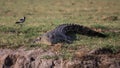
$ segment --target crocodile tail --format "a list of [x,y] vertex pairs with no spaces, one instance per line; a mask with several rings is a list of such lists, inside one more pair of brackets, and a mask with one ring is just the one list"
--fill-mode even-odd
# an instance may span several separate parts
[[102,38],[106,37],[106,35],[102,33],[95,31],[87,27],[81,25],[73,24],[69,24],[66,29],[67,34],[68,33],[71,32],[72,34],[72,32],[84,35],[91,36],[104,37]]
[[92,36],[105,37],[106,37],[106,35],[99,32],[93,30],[87,27],[81,26],[77,26],[79,27],[77,31],[76,32],[83,35]]

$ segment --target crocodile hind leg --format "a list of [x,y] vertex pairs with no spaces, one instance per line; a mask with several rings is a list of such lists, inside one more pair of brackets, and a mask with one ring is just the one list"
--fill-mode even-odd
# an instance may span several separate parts
[[64,34],[61,34],[62,38],[61,36],[61,40],[65,41],[67,43],[72,43],[71,38],[71,37]]
[[68,44],[72,43],[72,38],[70,36],[66,36],[67,39],[65,39],[65,42],[70,43]]

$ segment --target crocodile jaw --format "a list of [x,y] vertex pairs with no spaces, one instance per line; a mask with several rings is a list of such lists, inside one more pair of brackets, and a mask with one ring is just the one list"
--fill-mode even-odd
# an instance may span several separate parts
[[52,44],[48,39],[47,37],[42,37],[40,41],[41,44],[52,45]]
[[52,44],[48,37],[44,36],[40,36],[42,37],[39,37],[35,40],[34,41],[35,44],[41,44],[52,45]]

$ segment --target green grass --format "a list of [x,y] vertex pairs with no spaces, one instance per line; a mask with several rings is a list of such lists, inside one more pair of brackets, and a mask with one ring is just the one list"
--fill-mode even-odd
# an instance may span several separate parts
[[[102,17],[106,16],[110,16],[114,15],[119,17],[120,18],[120,0],[19,0],[21,1],[13,0],[1,0],[0,5],[0,47],[14,48],[22,46],[26,46],[27,47],[31,46],[31,47],[35,46],[39,46],[45,48],[47,48],[46,44],[45,46],[41,44],[35,44],[31,43],[34,39],[47,31],[48,31],[54,28],[60,24],[65,23],[74,23],[90,27],[92,28],[101,29],[105,32],[104,33],[108,35],[108,37],[106,38],[91,37],[79,35],[77,35],[77,40],[74,41],[73,44],[65,44],[63,45],[63,49],[67,50],[70,49],[75,50],[79,49],[79,47],[83,46],[87,47],[91,49],[101,47],[103,47],[110,44],[112,46],[120,46],[120,19],[116,20],[117,21],[106,21],[102,20]],[[27,16],[25,17],[27,18],[21,29],[20,26],[15,24],[16,21],[23,16]],[[63,52],[63,56],[66,57],[71,56],[69,53],[67,54]],[[63,51],[65,50],[60,50]]]

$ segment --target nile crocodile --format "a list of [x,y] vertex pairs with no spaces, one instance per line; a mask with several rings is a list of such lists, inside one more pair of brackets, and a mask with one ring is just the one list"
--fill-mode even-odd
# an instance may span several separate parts
[[36,39],[35,38],[34,43],[41,43],[45,44],[50,45],[56,44],[61,42],[72,43],[73,39],[72,35],[77,33],[80,34],[89,36],[93,36],[102,37],[103,38],[107,36],[99,32],[93,30],[87,27],[81,25],[75,24],[62,24],[60,25],[54,29],[45,33]]

